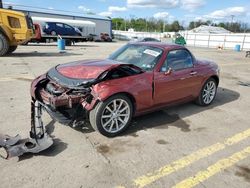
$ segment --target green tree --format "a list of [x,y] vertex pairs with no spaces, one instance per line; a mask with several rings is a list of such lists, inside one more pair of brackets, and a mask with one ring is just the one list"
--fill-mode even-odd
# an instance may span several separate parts
[[132,19],[128,20],[126,20],[122,18],[113,18],[112,21],[112,29],[117,30],[124,30],[129,28],[133,28],[135,31],[150,32],[161,32],[166,31],[173,32],[171,31],[177,32],[180,30],[184,29],[183,28],[178,21],[174,21],[174,22],[169,24],[164,21],[165,20],[160,20],[152,18],[148,19],[142,18],[137,18],[133,17]]
[[178,21],[174,21],[171,25],[171,31],[178,32],[181,28],[181,27]]
[[123,18],[116,18],[112,19],[112,29],[115,30],[123,30],[125,25],[125,22]]

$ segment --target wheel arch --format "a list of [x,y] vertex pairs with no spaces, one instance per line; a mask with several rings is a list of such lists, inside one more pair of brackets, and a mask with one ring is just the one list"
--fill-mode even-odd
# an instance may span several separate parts
[[211,74],[210,76],[203,77],[205,78],[202,80],[200,89],[198,90],[196,95],[199,96],[200,93],[204,85],[207,81],[208,80],[211,78],[213,78],[216,82],[218,88],[219,83],[220,79],[219,81],[219,76],[215,74]]
[[135,114],[137,105],[136,104],[136,100],[134,96],[130,93],[126,92],[117,92],[119,93],[115,93],[105,98],[104,100],[108,100],[107,99],[116,95],[123,95],[129,98],[130,99],[133,106],[133,116]]
[[0,25],[0,33],[6,36],[7,36],[5,31],[3,27],[3,26]]
[[3,25],[0,25],[0,34],[3,34],[9,42],[13,39],[13,36],[11,35],[11,31],[9,30],[10,29]]
[[216,81],[217,87],[219,84],[219,77],[217,75],[213,75],[209,77],[212,78]]

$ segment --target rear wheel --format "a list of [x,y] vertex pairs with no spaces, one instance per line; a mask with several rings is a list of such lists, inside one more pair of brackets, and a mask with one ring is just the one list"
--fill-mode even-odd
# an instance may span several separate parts
[[17,49],[17,46],[9,46],[9,50],[8,50],[7,54],[11,54],[13,52]]
[[67,46],[72,46],[72,41],[68,39],[66,39],[65,44]]
[[131,121],[133,112],[133,106],[129,98],[123,95],[118,94],[118,95],[113,96],[103,102],[99,102],[95,108],[91,111],[90,112],[89,116],[90,122],[93,128],[98,131],[105,136],[109,137],[113,137],[124,131],[129,125]]
[[202,106],[206,106],[211,104],[213,101],[216,95],[217,89],[217,83],[214,78],[209,78],[205,83],[203,86],[199,96],[196,102],[200,105]]
[[112,40],[113,39],[109,38],[105,40],[108,42],[112,42]]
[[57,34],[55,31],[51,31],[51,35],[54,36],[58,35]]
[[9,44],[8,40],[4,35],[0,33],[0,56],[2,56],[6,55],[9,49]]

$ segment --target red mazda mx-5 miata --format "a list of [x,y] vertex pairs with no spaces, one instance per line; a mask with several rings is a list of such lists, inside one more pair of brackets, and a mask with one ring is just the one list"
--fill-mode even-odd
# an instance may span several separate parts
[[205,106],[211,104],[215,97],[219,81],[219,68],[214,62],[197,60],[188,49],[182,46],[159,43],[150,43],[129,43],[111,55],[108,59],[102,60],[86,60],[59,65],[49,70],[46,74],[42,75],[34,80],[31,87],[32,103],[38,102],[53,118],[63,124],[75,124],[84,120],[89,120],[93,128],[102,134],[109,137],[116,136],[127,128],[131,121],[132,117],[157,110],[167,106],[173,105],[190,101],[195,101],[200,105]]

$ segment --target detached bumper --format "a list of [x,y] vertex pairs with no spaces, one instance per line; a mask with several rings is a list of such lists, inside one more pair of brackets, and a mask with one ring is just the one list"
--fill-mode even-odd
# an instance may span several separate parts
[[5,154],[2,157],[7,159],[13,157],[19,156],[24,154],[25,153],[38,153],[48,148],[53,144],[53,140],[52,139],[47,133],[41,117],[42,113],[41,112],[42,108],[41,104],[37,101],[31,104],[31,125],[30,138],[24,139],[20,139],[22,138],[18,135],[14,137],[11,137],[7,135],[1,135],[0,133],[0,149],[2,146],[5,150]]
[[11,137],[7,135],[0,135],[0,149],[2,146],[5,150],[5,153],[1,155],[3,158],[8,159],[14,157],[20,156],[24,154],[25,153],[38,153],[50,147],[53,143],[53,141],[51,137],[46,134],[45,134],[43,138],[41,139],[30,139],[32,138],[23,139],[18,135],[14,137]]

